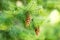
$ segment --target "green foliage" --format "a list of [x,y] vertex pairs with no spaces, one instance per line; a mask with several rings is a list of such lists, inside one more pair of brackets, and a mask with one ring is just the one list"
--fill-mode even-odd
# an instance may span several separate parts
[[[21,7],[17,7],[16,2],[18,0],[0,0],[0,5],[1,3],[0,8],[0,40],[60,40],[60,20],[59,23],[53,24],[51,25],[50,23],[49,16],[51,12],[53,9],[60,10],[60,6],[59,2],[60,2],[59,0],[53,0],[55,1],[51,0],[21,0],[23,4],[23,6]],[[31,20],[30,24],[28,28],[25,27],[26,13],[28,11],[29,11],[31,16]],[[40,29],[39,36],[36,36],[35,31],[35,27],[38,27],[38,25]],[[52,2],[49,2],[50,1]]]

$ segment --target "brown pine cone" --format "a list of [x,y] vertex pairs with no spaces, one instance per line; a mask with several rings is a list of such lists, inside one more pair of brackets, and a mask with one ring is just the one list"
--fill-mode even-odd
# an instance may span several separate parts
[[31,21],[31,17],[29,12],[26,13],[26,18],[25,22],[26,26],[29,26]]
[[38,36],[40,31],[38,26],[37,28],[36,26],[35,31],[36,35]]

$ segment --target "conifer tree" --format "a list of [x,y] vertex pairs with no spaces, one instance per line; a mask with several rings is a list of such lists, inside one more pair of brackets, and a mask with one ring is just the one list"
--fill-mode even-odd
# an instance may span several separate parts
[[0,40],[60,40],[60,0],[0,0]]

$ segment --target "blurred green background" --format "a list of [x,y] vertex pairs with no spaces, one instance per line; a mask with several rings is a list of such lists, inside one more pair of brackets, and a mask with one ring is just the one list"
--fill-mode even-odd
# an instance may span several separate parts
[[[60,0],[0,0],[0,40],[60,40]],[[27,15],[29,14],[25,12],[29,11],[31,13],[29,13],[31,16],[31,20],[29,21],[30,23],[28,27],[27,28],[25,23],[26,19],[26,15]],[[39,25],[39,32],[40,30],[38,37],[35,32],[35,28],[38,27]]]

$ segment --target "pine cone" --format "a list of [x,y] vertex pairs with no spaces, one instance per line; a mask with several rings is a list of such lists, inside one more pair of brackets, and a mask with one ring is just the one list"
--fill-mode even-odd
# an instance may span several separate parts
[[36,35],[38,36],[40,31],[38,26],[37,28],[36,26],[35,31]]
[[31,17],[29,12],[26,13],[26,18],[25,22],[26,26],[29,26],[31,21]]

